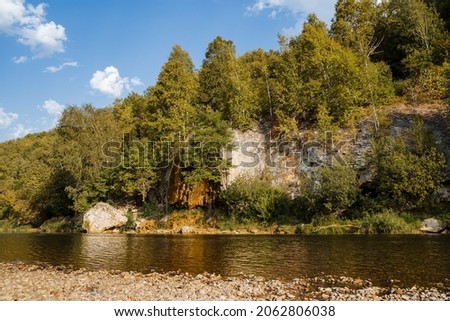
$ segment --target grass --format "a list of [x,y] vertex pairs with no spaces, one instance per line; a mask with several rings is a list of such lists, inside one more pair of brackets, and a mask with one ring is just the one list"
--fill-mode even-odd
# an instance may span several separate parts
[[0,233],[19,233],[36,232],[36,228],[35,230],[31,225],[17,225],[14,221],[6,220],[0,220]]
[[420,221],[415,221],[412,217],[405,215],[399,215],[391,211],[385,211],[380,213],[372,215],[366,216],[361,220],[361,228],[360,233],[365,234],[410,234],[418,231],[420,227]]
[[66,217],[57,217],[48,220],[43,223],[40,227],[40,231],[46,233],[69,233],[74,231],[74,224],[72,220],[70,218]]
[[218,220],[217,224],[217,228],[220,230],[225,231],[250,230],[254,230],[259,229],[263,227],[261,223],[253,222],[239,222],[232,218],[222,218]]
[[356,220],[342,220],[331,216],[326,217],[322,217],[314,219],[311,223],[307,224],[303,224],[299,225],[296,231],[296,234],[310,234],[325,235],[348,234],[354,234],[358,232],[360,227],[360,222]]

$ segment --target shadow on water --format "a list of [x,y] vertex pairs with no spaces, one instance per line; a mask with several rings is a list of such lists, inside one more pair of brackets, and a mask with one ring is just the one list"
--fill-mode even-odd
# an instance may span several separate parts
[[450,236],[403,235],[399,236],[379,235],[367,236],[263,236],[195,235],[191,236],[169,235],[77,235],[1,234],[0,239],[0,261],[7,262],[42,263],[54,265],[71,265],[77,268],[139,271],[144,273],[153,272],[183,271],[195,274],[204,272],[215,273],[229,276],[241,273],[258,275],[270,278],[288,279],[325,274],[371,279],[375,284],[385,285],[391,280],[399,280],[404,285],[427,285],[438,282],[450,277]]

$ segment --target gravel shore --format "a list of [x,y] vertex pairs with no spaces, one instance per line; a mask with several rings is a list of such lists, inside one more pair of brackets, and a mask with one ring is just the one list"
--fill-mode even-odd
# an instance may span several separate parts
[[450,301],[450,288],[448,279],[443,282],[428,288],[414,286],[410,288],[372,286],[370,281],[345,277],[324,276],[315,278],[294,279],[290,281],[270,280],[255,276],[224,277],[207,273],[196,275],[175,272],[163,274],[156,273],[146,274],[117,271],[91,271],[84,269],[74,269],[67,267],[58,267],[20,264],[0,263],[0,301],[22,300],[42,301],[47,300],[57,301],[61,300],[142,301],[159,301],[190,300],[194,301],[255,300],[284,300],[288,301],[329,300],[363,301],[382,300],[429,300]]

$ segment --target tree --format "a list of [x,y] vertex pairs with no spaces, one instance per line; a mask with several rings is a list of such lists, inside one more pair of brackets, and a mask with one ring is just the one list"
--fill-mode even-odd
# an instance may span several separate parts
[[36,226],[45,220],[55,216],[69,215],[73,213],[68,208],[71,204],[64,190],[66,185],[72,181],[71,176],[62,169],[58,158],[54,151],[57,139],[54,130],[46,133],[33,134],[17,140],[1,143],[0,149],[0,218],[6,218],[21,224],[32,224]]
[[120,100],[116,100],[113,105],[113,109],[114,117],[121,123],[123,127],[124,133],[131,133],[134,137],[141,138],[149,134],[146,130],[148,129],[149,111],[146,97],[136,93],[132,92],[125,98]]
[[324,23],[317,19],[316,15],[310,15],[304,26],[302,34],[291,39],[284,50],[283,57],[286,57],[282,71],[291,70],[285,74],[281,72],[282,82],[286,82],[292,90],[294,96],[287,100],[279,98],[281,114],[287,114],[299,122],[306,122],[312,124],[320,123],[319,110],[324,117],[331,116],[332,120],[339,124],[344,124],[349,118],[355,108],[359,105],[361,98],[361,92],[357,56],[349,49],[344,47],[330,37]]
[[351,49],[360,57],[371,57],[379,45],[379,39],[375,39],[375,29],[377,22],[377,8],[375,0],[339,0],[335,7],[336,12],[331,25],[331,35],[342,45]]
[[373,0],[339,0],[336,5],[336,11],[331,28],[331,36],[344,46],[352,49],[358,57],[360,68],[360,76],[362,88],[362,102],[364,105],[371,106],[376,127],[378,128],[378,123],[377,108],[388,100],[393,94],[392,76],[385,64],[382,61],[377,64],[372,63],[371,59],[380,44],[382,39],[376,39],[375,30],[378,21],[377,10],[377,2]]
[[432,202],[432,195],[441,185],[445,176],[445,158],[443,153],[439,152],[427,133],[421,121],[416,121],[408,136],[412,139],[409,147],[405,142],[403,137],[381,136],[373,143],[371,154],[369,156],[369,163],[375,171],[373,182],[374,189],[379,202],[388,208],[404,210],[408,210],[421,208]]
[[396,79],[404,78],[410,75],[416,75],[433,64],[442,64],[445,58],[446,51],[443,47],[448,36],[443,23],[436,11],[426,5],[423,0],[390,0],[382,3],[379,12],[379,22],[376,29],[376,34],[378,39],[382,39],[379,52],[376,56],[377,60],[382,60],[389,64]]
[[249,74],[236,57],[235,48],[233,42],[217,37],[209,45],[199,75],[199,82],[200,88],[199,99],[201,104],[208,106],[222,113],[224,119],[231,121],[232,126],[243,130],[251,128],[256,117],[254,96],[250,87],[249,80]]
[[450,0],[427,0],[425,1],[431,8],[435,8],[440,15],[440,16],[445,22],[447,30],[448,31],[450,32]]
[[151,88],[148,96],[150,108],[157,113],[151,128],[154,135],[156,130],[157,136],[174,141],[178,134],[182,140],[187,139],[192,125],[192,120],[195,115],[196,111],[194,104],[197,93],[198,83],[196,74],[194,72],[194,65],[188,53],[179,46],[175,45],[172,50],[167,61],[163,66],[158,78],[155,86]]
[[[74,203],[74,209],[79,212],[86,211],[94,202],[118,199],[122,195],[115,179],[114,168],[106,163],[108,159],[104,152],[106,144],[115,143],[120,144],[123,138],[123,132],[122,124],[115,119],[112,108],[96,109],[91,105],[85,105],[80,108],[75,106],[71,106],[65,109],[59,121],[56,131],[58,136],[56,152],[61,163],[61,168],[68,172],[74,178],[74,183],[66,187],[66,191]],[[120,152],[113,161],[117,163],[121,161]]]
[[[158,164],[160,169],[160,191],[161,197],[167,205],[171,178],[175,175],[181,175],[181,184],[185,183],[192,186],[200,182],[217,183],[220,179],[222,171],[226,169],[226,165],[222,155],[222,148],[226,148],[230,138],[229,127],[224,120],[222,107],[213,110],[209,105],[204,105],[198,102],[198,93],[199,87],[197,75],[194,71],[194,66],[187,52],[183,51],[179,46],[175,46],[172,51],[159,76],[156,85],[148,91],[148,99],[150,108],[153,112],[149,124],[150,131],[158,142],[166,141],[169,145],[159,144],[154,145],[156,153],[162,156],[160,160],[164,164]],[[216,151],[219,155],[209,155],[207,151],[210,145],[217,147]],[[217,103],[215,95],[212,103]]]

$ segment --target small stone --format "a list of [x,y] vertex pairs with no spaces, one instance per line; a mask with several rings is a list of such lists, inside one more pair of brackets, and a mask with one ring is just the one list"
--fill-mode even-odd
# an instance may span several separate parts
[[184,226],[180,228],[179,233],[182,234],[190,234],[194,232],[194,229],[190,226]]
[[363,286],[364,282],[362,279],[358,278],[354,280],[353,283],[354,285],[359,287]]

